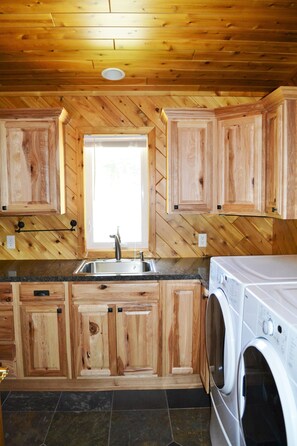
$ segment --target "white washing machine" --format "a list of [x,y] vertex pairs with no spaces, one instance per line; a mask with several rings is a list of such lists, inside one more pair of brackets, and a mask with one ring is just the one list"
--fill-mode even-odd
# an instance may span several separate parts
[[283,284],[281,285],[264,285],[247,287],[245,293],[245,300],[243,316],[242,349],[239,365],[238,387],[240,430],[240,444],[246,446],[268,445],[281,446],[296,446],[297,442],[297,284]]
[[276,255],[274,256],[243,256],[215,257],[211,259],[210,270],[210,285],[206,316],[206,328],[207,350],[210,372],[211,419],[210,424],[210,435],[213,446],[238,446],[240,442],[240,433],[237,390],[237,379],[239,359],[241,350],[241,337],[244,297],[244,291],[247,286],[253,284],[286,282],[297,281],[297,255]]

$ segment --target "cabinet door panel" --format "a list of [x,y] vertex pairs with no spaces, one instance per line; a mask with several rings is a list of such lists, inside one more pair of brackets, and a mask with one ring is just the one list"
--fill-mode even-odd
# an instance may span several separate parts
[[21,311],[23,348],[25,376],[65,376],[67,363],[66,356],[65,331],[65,310],[64,305],[45,305],[41,306],[33,305],[23,305]]
[[224,213],[256,215],[263,213],[263,160],[262,127],[262,115],[253,116],[239,117],[231,119],[219,120],[219,144],[218,163],[219,193],[218,204]]
[[214,112],[210,110],[200,109],[165,109],[163,113],[163,117],[167,125],[167,160],[168,164],[167,181],[168,188],[167,193],[167,209],[169,213],[203,213],[213,211],[215,187],[213,172],[215,164],[215,156],[214,145],[216,130]]
[[63,124],[68,116],[64,109],[39,109],[35,110],[25,109],[16,109],[14,110],[0,110],[0,156],[1,160],[0,183],[0,213],[11,215],[20,214],[52,214],[65,212],[65,188],[64,169]]
[[102,304],[94,305],[82,304],[73,306],[75,330],[80,329],[79,333],[76,334],[75,344],[76,370],[76,376],[116,375],[116,355],[115,326],[115,314],[114,307]]
[[165,374],[194,374],[199,372],[200,325],[199,305],[200,301],[200,293],[201,285],[198,283],[173,283],[166,283],[165,294],[165,307],[164,311],[165,319],[165,351],[164,358]]
[[159,349],[160,345],[159,340],[159,312],[157,303],[152,303],[148,304],[128,304],[117,308],[116,318],[117,328],[117,354],[118,372],[121,375],[134,374],[146,374],[150,375],[158,373],[158,369]]

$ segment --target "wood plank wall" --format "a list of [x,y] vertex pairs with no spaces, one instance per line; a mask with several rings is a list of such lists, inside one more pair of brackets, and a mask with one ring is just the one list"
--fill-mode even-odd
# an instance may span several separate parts
[[[156,188],[155,195],[156,210],[155,214],[156,228],[156,257],[191,257],[209,255],[229,255],[270,254],[274,251],[273,242],[278,236],[273,230],[273,220],[268,218],[204,215],[167,215],[166,210],[166,139],[165,128],[160,118],[161,108],[186,107],[214,107],[252,102],[257,99],[250,97],[185,96],[181,95],[165,96],[161,95],[142,96],[138,95],[120,96],[113,95],[103,96],[65,95],[67,96],[40,95],[17,97],[13,95],[0,98],[0,108],[32,108],[65,107],[71,118],[66,130],[65,170],[66,174],[66,201],[67,211],[65,215],[54,217],[23,217],[26,229],[68,228],[71,219],[78,220],[78,230],[74,232],[41,232],[16,234],[16,250],[6,250],[6,235],[14,235],[19,217],[0,217],[0,259],[74,259],[83,257],[83,229],[81,173],[82,160],[80,148],[77,135],[87,129],[95,132],[120,128],[124,133],[126,128],[150,127],[155,129],[156,138],[155,143],[156,166],[155,175]],[[202,250],[197,247],[197,232],[208,233],[208,247]],[[294,249],[290,243],[288,249],[296,251],[297,241],[294,237]],[[277,244],[276,252],[281,249]],[[282,233],[286,232],[282,224]]]

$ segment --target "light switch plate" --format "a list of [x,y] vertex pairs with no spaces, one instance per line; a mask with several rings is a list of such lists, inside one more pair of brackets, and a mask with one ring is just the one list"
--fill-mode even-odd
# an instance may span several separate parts
[[15,236],[13,235],[7,235],[6,237],[6,241],[7,249],[15,249]]
[[201,233],[199,234],[198,235],[198,246],[201,247],[207,247],[207,234],[205,233]]

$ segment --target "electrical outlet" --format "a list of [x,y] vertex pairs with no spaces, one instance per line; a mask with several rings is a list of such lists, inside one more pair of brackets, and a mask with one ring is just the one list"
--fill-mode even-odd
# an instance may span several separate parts
[[15,249],[15,236],[13,235],[9,235],[7,236],[6,237],[6,241],[7,249]]
[[201,233],[199,234],[198,235],[198,246],[201,247],[207,247],[207,234],[205,233]]

